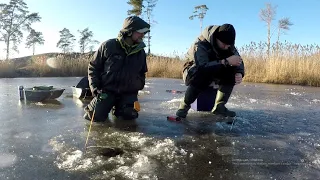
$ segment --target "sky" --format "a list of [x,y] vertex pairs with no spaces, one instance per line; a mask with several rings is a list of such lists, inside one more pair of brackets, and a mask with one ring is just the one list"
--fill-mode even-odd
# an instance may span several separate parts
[[[209,9],[203,21],[203,29],[209,25],[219,25],[225,23],[233,24],[236,30],[236,46],[239,47],[252,42],[266,41],[266,35],[267,31],[266,24],[260,20],[259,15],[260,10],[265,7],[265,3],[269,2],[273,5],[277,6],[277,13],[271,29],[275,31],[277,24],[277,20],[285,17],[289,17],[293,24],[288,32],[280,38],[281,42],[285,40],[293,43],[306,44],[320,44],[320,25],[319,21],[320,13],[320,0],[272,0],[268,1],[260,0],[182,0],[158,0],[153,12],[153,18],[154,22],[151,29],[151,53],[170,56],[180,56],[184,54],[200,33],[200,23],[199,19],[190,20],[189,17],[194,10],[194,6],[206,4]],[[59,31],[67,27],[77,39],[74,47],[74,51],[79,52],[79,47],[78,43],[79,35],[78,30],[82,30],[88,27],[94,34],[93,39],[97,40],[101,43],[111,38],[115,38],[122,27],[124,19],[128,16],[127,12],[131,7],[127,4],[127,0],[89,0],[73,0],[26,0],[29,12],[38,12],[41,17],[41,22],[34,23],[32,26],[36,31],[42,32],[45,40],[44,45],[37,45],[35,54],[51,52],[62,52],[56,45],[60,38]],[[22,43],[19,46],[19,53],[15,53],[11,50],[10,58],[32,55],[32,48],[29,49],[25,48],[25,39],[28,33],[25,33]],[[0,59],[5,57],[4,43],[0,41]],[[8,3],[10,0],[0,0],[0,3]],[[276,38],[276,32],[272,39],[273,42]],[[95,49],[100,45],[98,44]]]

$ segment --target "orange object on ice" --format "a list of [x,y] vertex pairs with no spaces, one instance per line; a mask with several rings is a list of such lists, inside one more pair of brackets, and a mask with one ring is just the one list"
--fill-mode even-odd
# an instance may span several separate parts
[[138,113],[140,110],[140,105],[138,101],[135,101],[134,104],[134,108]]

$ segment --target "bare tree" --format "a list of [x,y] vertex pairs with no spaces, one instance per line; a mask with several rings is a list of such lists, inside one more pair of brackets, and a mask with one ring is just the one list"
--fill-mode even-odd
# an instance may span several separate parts
[[290,30],[290,26],[294,25],[293,24],[288,17],[284,18],[283,18],[278,21],[278,31],[277,42],[279,45],[280,36],[282,32],[283,34],[285,30]]
[[80,34],[79,44],[80,46],[80,52],[83,53],[89,48],[90,48],[92,44],[93,47],[93,44],[97,44],[100,42],[96,40],[92,40],[93,34],[93,32],[88,29],[90,28],[86,28],[82,30],[78,30],[78,31]]
[[266,3],[266,5],[264,9],[261,9],[260,14],[260,19],[266,23],[267,27],[267,53],[268,57],[270,55],[271,37],[271,29],[272,21],[275,19],[276,11],[277,6],[273,6],[269,3]]
[[[0,20],[3,20],[4,19],[5,11],[5,5],[4,4],[0,4]],[[2,29],[4,25],[4,23],[0,23],[0,29]],[[0,36],[0,41],[5,41],[2,39],[4,38]]]
[[[128,15],[135,15],[141,17],[145,15],[146,15],[147,21],[150,25],[151,26],[153,26],[153,23],[156,22],[152,20],[152,12],[154,8],[156,5],[157,0],[129,0],[127,3],[132,6],[132,9],[128,10]],[[145,35],[145,37],[147,40],[148,51],[148,55],[150,55],[151,51],[151,36],[149,31],[146,37]]]
[[57,47],[61,49],[62,49],[63,53],[71,52],[73,48],[72,49],[75,40],[77,40],[73,37],[76,37],[72,34],[71,34],[70,30],[66,28],[62,29],[64,30],[59,31],[60,35],[60,39],[57,44]]
[[22,30],[26,30],[30,31],[31,27],[31,24],[35,22],[39,22],[41,18],[40,17],[37,13],[29,13],[27,5],[23,0],[10,0],[9,4],[5,4],[1,3],[0,6],[1,13],[0,14],[0,39],[5,42],[6,46],[6,58],[8,61],[10,52],[10,46],[12,42],[12,49],[18,52],[17,48],[18,44],[20,44],[23,37],[23,33]]
[[127,11],[128,15],[132,15],[141,16],[143,7],[144,7],[143,5],[143,1],[145,0],[129,0],[127,3],[132,6],[132,9],[131,9]]
[[[150,20],[152,19],[152,12],[154,8],[156,5],[157,0],[144,0],[146,1],[146,5],[144,9],[144,12],[147,16],[147,21],[150,25],[151,27],[153,26],[155,21]],[[151,36],[149,31],[146,37],[147,38],[148,54],[149,56],[151,53]]]
[[90,52],[93,52],[94,48],[94,44],[99,44],[100,42],[96,40],[93,40],[91,44],[88,48]]
[[205,5],[198,5],[200,6],[196,6],[194,7],[195,11],[194,10],[193,15],[190,16],[189,19],[192,20],[197,17],[200,21],[200,32],[202,32],[202,28],[203,20],[206,14],[207,10],[209,10],[209,8]]
[[28,48],[32,47],[33,49],[33,56],[35,53],[35,48],[36,44],[38,44],[43,45],[45,40],[44,39],[42,35],[42,32],[38,32],[33,29],[31,29],[31,30],[28,36],[27,35],[26,43],[26,47]]

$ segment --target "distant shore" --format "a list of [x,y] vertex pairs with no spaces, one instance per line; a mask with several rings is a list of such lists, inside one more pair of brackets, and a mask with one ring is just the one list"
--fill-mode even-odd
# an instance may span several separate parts
[[[269,57],[261,50],[259,50],[260,44],[253,43],[248,46],[239,49],[241,55],[245,63],[246,73],[243,81],[246,82],[269,83],[279,84],[302,85],[313,86],[320,87],[320,48],[317,46],[304,46],[287,44],[285,45],[281,45],[277,51],[273,51]],[[93,53],[88,53],[83,55],[79,54],[63,55],[62,54],[50,53],[51,54],[46,54],[27,57],[4,61],[0,61],[0,78],[29,77],[62,77],[85,76],[87,75],[87,65]],[[147,77],[178,78],[182,78],[181,71],[185,60],[178,58],[174,58],[162,56],[148,56],[148,70]]]

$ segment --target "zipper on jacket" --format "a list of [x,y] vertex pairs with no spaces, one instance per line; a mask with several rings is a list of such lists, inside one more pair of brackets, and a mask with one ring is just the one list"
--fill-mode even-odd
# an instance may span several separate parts
[[[125,60],[122,67],[121,66],[121,70],[118,72],[117,73],[117,77],[118,81],[117,82],[116,88],[117,93],[120,93],[120,85],[119,74],[122,75],[121,73],[125,66],[126,66],[127,62],[127,57],[138,52],[144,48],[145,47],[139,48],[136,49],[136,50],[129,53],[128,53],[126,49],[122,43],[121,40],[117,39],[120,45],[125,52],[126,56],[125,55]],[[127,74],[122,74],[125,75]]]
[[127,54],[124,58],[124,61],[121,67],[121,68],[117,73],[117,83],[116,88],[117,86],[116,90],[117,88],[117,93],[120,93],[120,76],[124,74],[120,74],[122,73],[124,68],[126,64],[127,58],[128,55]]

